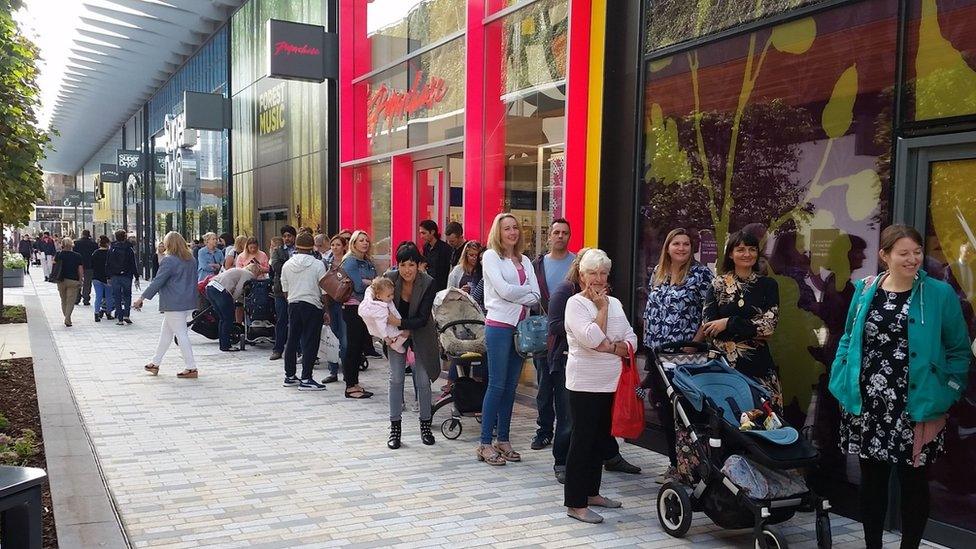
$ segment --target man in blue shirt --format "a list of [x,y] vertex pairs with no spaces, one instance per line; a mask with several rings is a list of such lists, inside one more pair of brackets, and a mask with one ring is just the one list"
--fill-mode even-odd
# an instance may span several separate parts
[[[561,217],[552,221],[550,225],[548,244],[548,253],[540,256],[533,262],[540,288],[542,306],[547,309],[551,288],[555,288],[560,282],[564,280],[576,255],[568,251],[570,228],[569,222]],[[552,381],[545,351],[533,357],[537,378],[537,395],[536,399],[538,415],[537,422],[538,428],[531,445],[532,450],[540,450],[550,445],[554,434],[555,413]]]

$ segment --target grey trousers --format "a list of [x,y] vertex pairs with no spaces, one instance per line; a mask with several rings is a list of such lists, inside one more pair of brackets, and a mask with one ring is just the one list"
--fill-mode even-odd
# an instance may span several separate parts
[[[406,354],[397,352],[388,347],[387,349],[390,365],[390,388],[389,393],[390,415],[391,421],[400,421],[403,405],[403,394],[405,382]],[[430,420],[432,416],[431,409],[432,405],[431,382],[426,370],[422,364],[416,363],[413,367],[413,384],[418,397],[420,420]]]

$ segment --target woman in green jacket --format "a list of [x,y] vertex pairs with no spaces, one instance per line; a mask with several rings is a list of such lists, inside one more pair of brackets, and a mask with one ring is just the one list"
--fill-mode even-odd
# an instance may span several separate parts
[[942,451],[946,413],[965,387],[970,361],[968,334],[957,295],[948,284],[928,277],[922,269],[923,244],[921,235],[914,228],[893,224],[881,233],[879,256],[889,270],[857,282],[842,337],[832,366],[829,387],[843,409],[840,438],[842,450],[859,457],[861,473],[861,503],[866,547],[881,548],[890,474],[894,468],[901,486],[902,548],[918,548],[929,513],[928,467]]

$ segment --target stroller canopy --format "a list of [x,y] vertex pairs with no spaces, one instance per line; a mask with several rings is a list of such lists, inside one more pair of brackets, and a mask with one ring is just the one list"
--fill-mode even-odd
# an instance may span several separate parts
[[445,353],[455,357],[470,353],[485,354],[484,329],[485,317],[480,307],[469,294],[456,288],[449,288],[436,293],[432,310],[434,321],[438,331],[440,344]]

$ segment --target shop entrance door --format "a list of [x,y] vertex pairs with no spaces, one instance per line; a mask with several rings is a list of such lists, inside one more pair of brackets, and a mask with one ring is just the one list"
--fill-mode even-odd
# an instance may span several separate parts
[[460,152],[414,162],[414,212],[413,227],[416,228],[420,221],[427,219],[435,220],[442,233],[447,223],[454,221],[461,222],[463,215],[463,160]]
[[280,236],[280,231],[283,226],[287,224],[287,210],[283,209],[272,209],[268,210],[263,210],[259,211],[259,233],[257,237],[259,241],[259,249],[270,251],[270,242],[272,237]]
[[[916,227],[925,237],[925,255],[924,268],[929,276],[949,283],[958,295],[971,340],[976,333],[976,200],[972,185],[976,178],[976,133],[902,140],[899,149],[907,153],[900,157],[908,163],[899,167],[905,183],[896,195],[895,211],[902,214],[905,222]],[[926,531],[926,538],[948,546],[971,546],[976,540],[976,477],[958,473],[976,468],[976,388],[971,382],[959,402],[951,408],[945,431],[945,454],[930,467],[931,519]],[[971,363],[970,379],[975,368]]]

